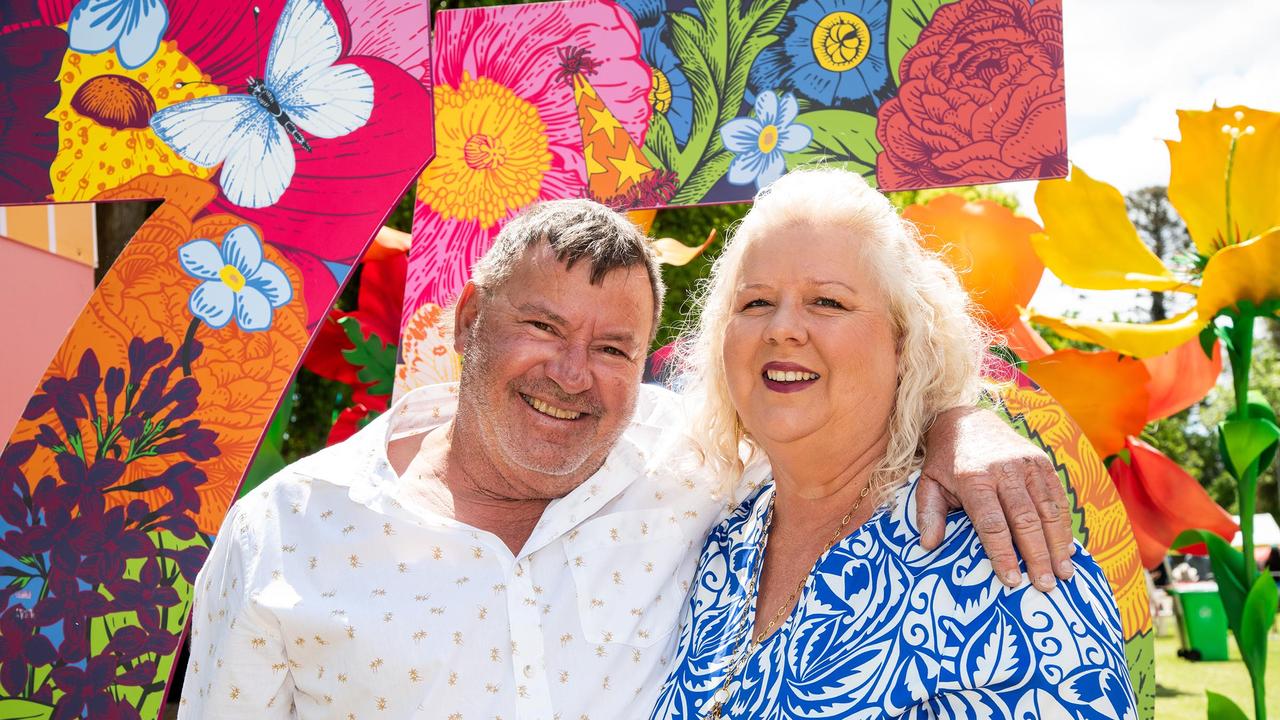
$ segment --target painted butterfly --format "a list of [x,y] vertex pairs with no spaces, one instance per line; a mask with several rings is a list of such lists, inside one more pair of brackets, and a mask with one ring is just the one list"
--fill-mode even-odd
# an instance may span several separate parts
[[367,122],[373,107],[373,81],[365,70],[352,64],[335,65],[342,51],[338,27],[322,0],[288,0],[272,37],[263,79],[249,77],[247,94],[236,93],[188,100],[155,112],[149,123],[156,134],[180,156],[206,169],[222,163],[220,184],[227,199],[241,207],[260,208],[278,202],[293,177],[297,162],[290,138],[309,153],[312,147],[301,131],[320,138],[334,138],[354,132]]

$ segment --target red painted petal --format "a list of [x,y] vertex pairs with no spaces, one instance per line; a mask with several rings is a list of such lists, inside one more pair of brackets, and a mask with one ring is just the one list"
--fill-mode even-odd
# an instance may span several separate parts
[[357,304],[357,309],[351,314],[358,319],[365,331],[375,333],[385,342],[398,345],[408,260],[406,254],[397,254],[378,261],[365,261],[362,266]]
[[351,342],[337,322],[345,313],[332,310],[327,318],[321,323],[314,340],[303,357],[302,363],[305,368],[322,377],[354,386],[359,383],[356,368],[347,361],[342,352],[353,348]]
[[1183,530],[1195,528],[1208,530],[1230,541],[1239,527],[1228,513],[1215,503],[1199,483],[1176,463],[1155,448],[1135,438],[1128,438],[1125,444],[1131,455],[1131,461],[1140,481],[1155,504],[1168,519],[1168,523],[1173,529],[1173,535],[1161,539],[1169,543]]
[[1200,344],[1199,339],[1195,338],[1179,347],[1162,355],[1142,360],[1151,375],[1148,385],[1149,401],[1147,415],[1148,422],[1159,420],[1177,413],[1201,400],[1214,386],[1222,370],[1221,344],[1215,340],[1212,359],[1206,356]]

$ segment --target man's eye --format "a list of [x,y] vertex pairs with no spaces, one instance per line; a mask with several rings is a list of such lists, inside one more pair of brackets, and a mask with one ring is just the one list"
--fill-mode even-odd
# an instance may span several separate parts
[[608,354],[623,358],[629,359],[630,357],[628,354],[619,348],[611,346],[605,346],[601,350],[607,354]]
[[554,333],[555,329],[547,323],[535,320],[530,320],[528,324],[543,332]]
[[837,300],[831,298],[821,297],[816,300],[816,304],[825,307],[840,309],[845,309],[845,306]]

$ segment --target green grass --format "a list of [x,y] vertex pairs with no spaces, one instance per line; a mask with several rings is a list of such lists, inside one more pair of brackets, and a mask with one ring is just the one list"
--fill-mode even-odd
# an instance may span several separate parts
[[[1228,640],[1230,660],[1226,662],[1192,662],[1176,656],[1179,645],[1177,635],[1155,638],[1156,706],[1155,720],[1177,719],[1202,720],[1206,718],[1206,690],[1212,690],[1233,700],[1251,719],[1253,715],[1252,693],[1248,674],[1242,662],[1233,637]],[[1273,632],[1268,645],[1266,702],[1268,720],[1280,720],[1280,636]]]

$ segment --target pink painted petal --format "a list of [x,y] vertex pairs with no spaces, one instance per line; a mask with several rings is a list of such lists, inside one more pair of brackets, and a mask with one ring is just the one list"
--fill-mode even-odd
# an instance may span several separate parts
[[557,50],[564,47],[581,47],[602,64],[591,80],[603,100],[634,141],[643,142],[651,111],[648,100],[651,78],[649,67],[640,59],[640,37],[632,18],[615,4],[604,0],[576,0],[562,2],[438,12],[434,63],[436,82],[458,87],[464,71],[473,77],[482,76],[495,80],[536,105],[549,127],[555,121],[545,116],[549,109],[563,108],[574,112],[574,131],[577,127],[571,87],[558,77],[561,61]]
[[350,26],[351,42],[347,47],[348,54],[382,58],[399,66],[415,78],[426,83],[430,81],[430,37],[429,6],[425,3],[417,3],[407,7],[401,0],[341,0]]
[[416,207],[413,223],[414,241],[409,254],[409,266],[402,317],[402,327],[419,307],[427,303],[446,306],[457,296],[469,277],[472,265],[489,249],[500,226],[496,225],[488,230],[482,229],[477,221],[467,222],[442,218],[420,202]]

